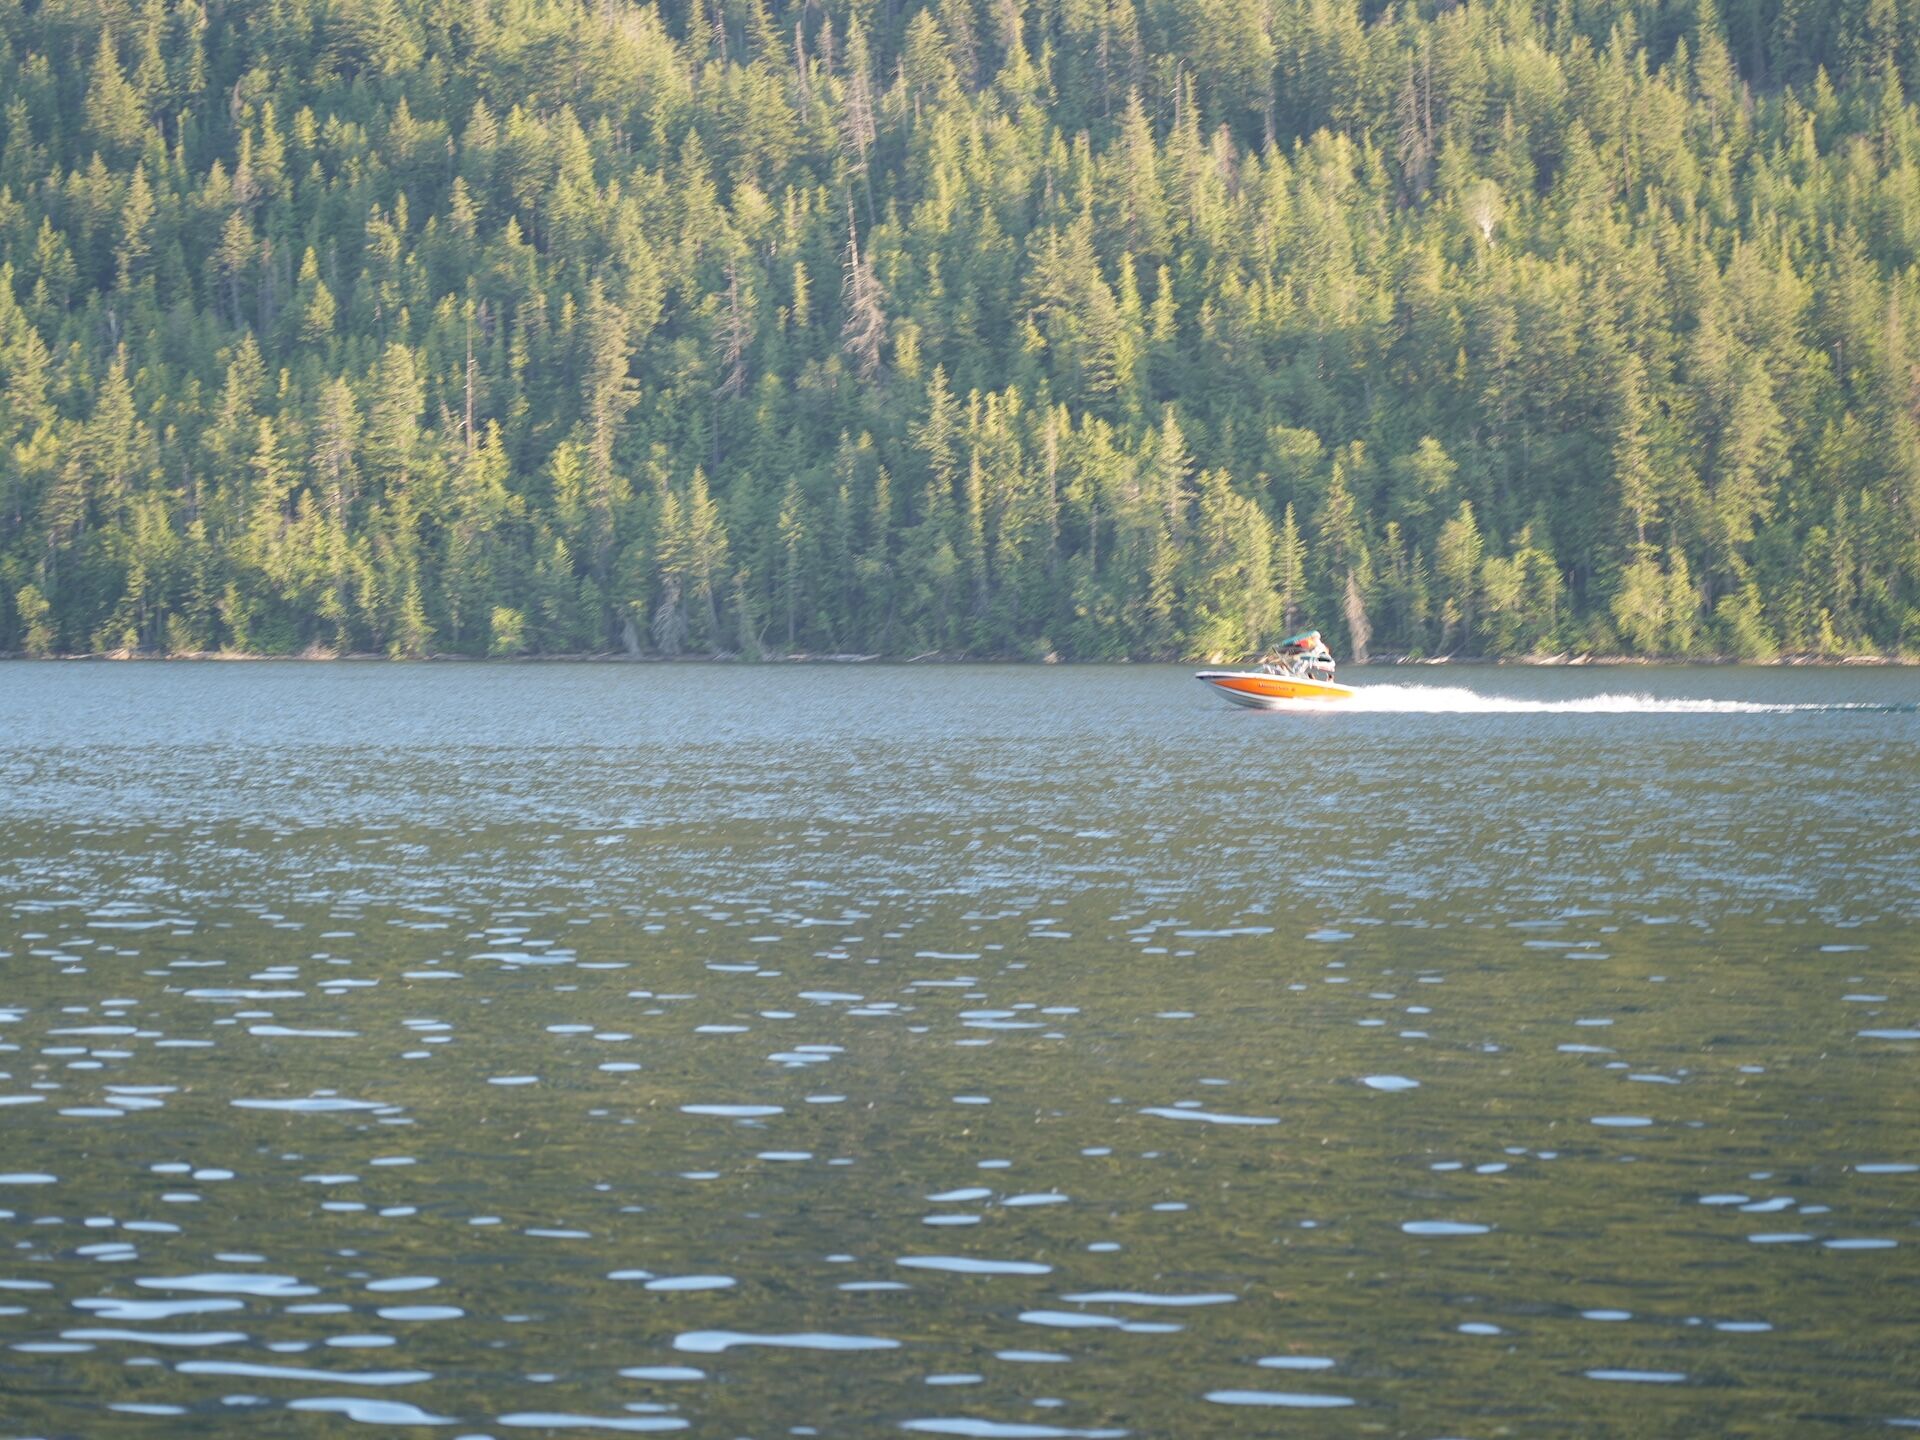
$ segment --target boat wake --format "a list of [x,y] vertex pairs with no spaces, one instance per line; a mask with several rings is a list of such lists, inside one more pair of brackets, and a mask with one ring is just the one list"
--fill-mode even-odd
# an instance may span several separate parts
[[1768,702],[1674,698],[1632,693],[1610,693],[1560,700],[1546,700],[1484,694],[1465,687],[1362,683],[1355,686],[1352,698],[1336,706],[1308,700],[1274,707],[1319,713],[1542,714],[1759,714],[1855,711],[1890,713],[1911,710],[1912,706],[1865,702]]

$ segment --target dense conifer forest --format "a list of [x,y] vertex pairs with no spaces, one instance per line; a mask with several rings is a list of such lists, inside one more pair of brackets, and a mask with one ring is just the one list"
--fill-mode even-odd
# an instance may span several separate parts
[[1920,117],[1905,88],[1920,71],[1920,4],[1906,0],[1419,0],[454,0],[6,0],[0,7],[0,651],[1008,655],[1093,659],[1247,653],[1303,620],[1348,652],[1509,655],[1572,651],[1756,657],[1920,647]]

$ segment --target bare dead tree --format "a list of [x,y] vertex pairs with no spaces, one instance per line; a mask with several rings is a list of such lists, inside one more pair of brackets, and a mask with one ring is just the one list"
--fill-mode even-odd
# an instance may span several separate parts
[[662,598],[652,617],[650,631],[657,653],[670,656],[681,654],[689,635],[689,626],[682,608],[681,586],[677,578],[670,577],[664,581]]
[[848,238],[844,266],[843,298],[846,314],[842,329],[842,345],[853,358],[860,378],[870,381],[880,373],[882,351],[886,340],[887,322],[884,310],[885,293],[869,258],[863,257],[860,251],[850,196],[848,206]]
[[721,323],[718,336],[718,350],[722,377],[715,393],[726,400],[736,398],[745,392],[748,374],[747,351],[753,337],[753,329],[744,305],[736,260],[729,260],[727,267],[728,285],[726,312]]
[[1369,657],[1368,647],[1372,633],[1370,624],[1355,572],[1350,569],[1347,574],[1343,606],[1348,625],[1351,647],[1351,658],[1358,663],[1365,663]]
[[812,95],[809,60],[807,55],[804,30],[804,20],[794,25],[794,41],[796,74],[801,100],[802,119],[810,121],[810,114]]
[[870,177],[869,155],[877,140],[877,127],[870,69],[871,61],[864,34],[856,19],[851,23],[845,57],[848,72],[843,111],[843,132],[852,171],[859,177],[865,197],[870,229],[875,222],[875,210]]

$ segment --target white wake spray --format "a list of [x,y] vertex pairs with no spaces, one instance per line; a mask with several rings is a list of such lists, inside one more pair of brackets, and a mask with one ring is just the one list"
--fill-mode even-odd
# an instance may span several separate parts
[[1558,700],[1534,699],[1485,694],[1464,687],[1360,683],[1351,699],[1337,704],[1304,700],[1280,707],[1292,711],[1459,714],[1761,714],[1855,710],[1887,711],[1887,705],[1855,702],[1762,702],[1661,697],[1634,693],[1610,693]]

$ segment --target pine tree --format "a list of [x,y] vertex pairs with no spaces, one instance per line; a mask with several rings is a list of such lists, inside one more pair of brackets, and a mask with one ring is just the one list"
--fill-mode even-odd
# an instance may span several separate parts
[[1903,1],[1520,7],[1276,5],[1260,0],[948,0],[785,13],[763,0],[652,10],[552,0],[533,18],[484,4],[288,0],[288,5],[35,11],[0,47],[0,648],[460,651],[829,649],[1116,658],[1255,646],[1278,624],[1318,625],[1347,649],[1768,654],[1920,645],[1920,296],[1912,277],[1920,199],[1920,26]]
[[583,357],[586,391],[583,410],[585,476],[584,501],[588,527],[586,538],[590,573],[604,580],[614,545],[616,517],[631,491],[629,483],[616,467],[615,452],[625,417],[638,399],[637,386],[630,373],[631,341],[626,317],[597,279],[589,283],[582,323]]
[[89,133],[104,154],[125,159],[138,152],[147,128],[139,94],[125,78],[111,33],[103,28],[100,35],[86,92],[85,115]]
[[1441,528],[1436,547],[1436,569],[1444,586],[1442,616],[1442,646],[1452,637],[1454,643],[1470,645],[1475,637],[1475,620],[1481,586],[1484,543],[1471,502],[1463,500],[1454,516]]

